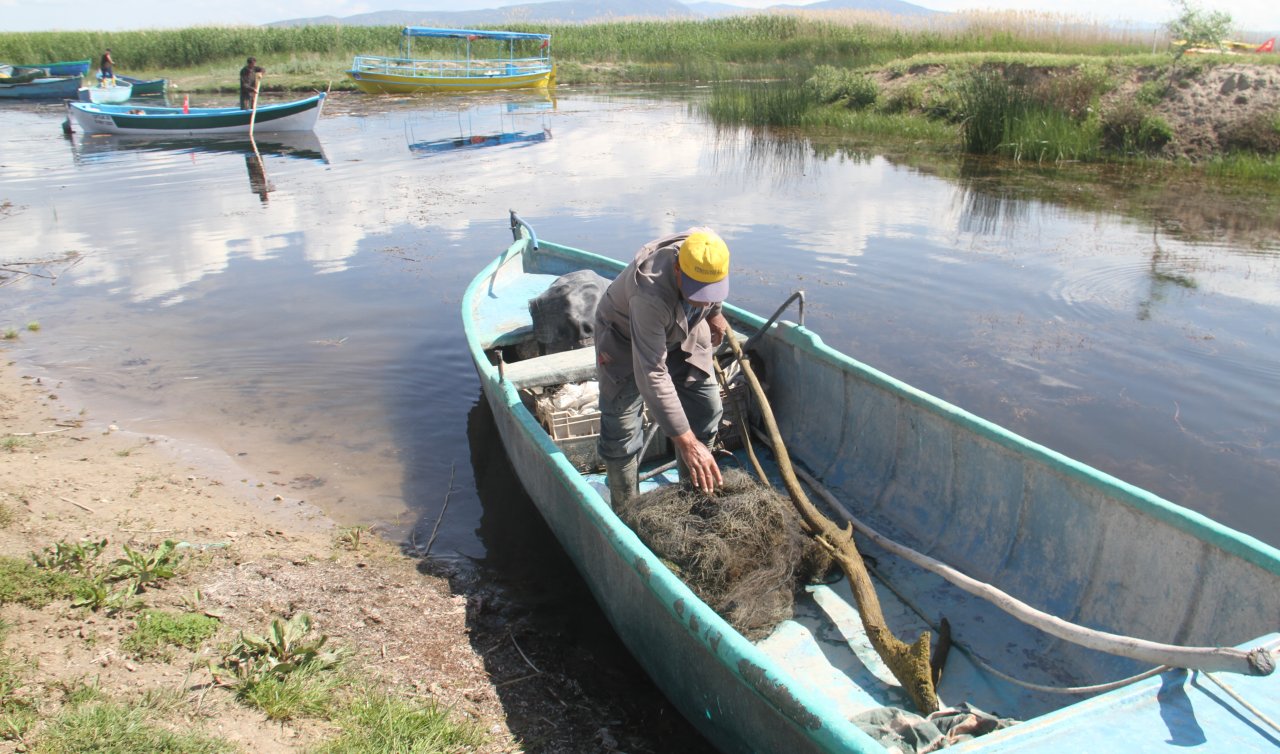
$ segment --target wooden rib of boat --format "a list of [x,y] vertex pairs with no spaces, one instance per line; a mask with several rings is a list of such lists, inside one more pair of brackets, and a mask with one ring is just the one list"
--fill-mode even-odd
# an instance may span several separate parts
[[76,99],[81,85],[81,79],[78,75],[64,77],[38,77],[31,80],[18,83],[7,83],[0,79],[0,98],[19,99]]
[[[851,514],[893,539],[1079,626],[1169,644],[1239,647],[1260,664],[1256,675],[1170,669],[1137,679],[1151,665],[1056,639],[867,538],[860,537],[890,629],[910,639],[946,617],[954,644],[937,689],[943,705],[965,704],[1021,722],[955,746],[959,752],[1067,751],[1275,751],[1280,734],[1272,725],[1280,702],[1280,676],[1263,668],[1280,649],[1280,551],[1012,433],[831,349],[803,324],[769,320],[726,305],[735,332],[764,334],[750,342],[753,362],[769,376],[771,405],[791,457],[833,519]],[[727,752],[886,752],[885,746],[854,722],[910,703],[869,643],[846,580],[808,586],[797,598],[794,617],[779,623],[767,638],[749,642],[695,595],[610,509],[604,477],[590,464],[574,464],[525,402],[528,389],[595,378],[592,348],[538,356],[528,304],[562,274],[587,268],[613,278],[624,263],[539,238],[512,213],[515,241],[476,276],[463,295],[462,314],[467,343],[506,451],[521,481],[625,644],[671,701],[714,745]],[[641,487],[674,481],[670,472]],[[1071,687],[1074,694],[1052,693],[1048,687]]]
[[[407,27],[402,30],[401,57],[355,56],[351,69],[346,72],[360,90],[369,93],[409,94],[419,92],[474,91],[550,87],[555,83],[555,69],[551,54],[551,35],[519,32]],[[413,51],[414,39],[452,40],[460,48],[450,57],[415,57]]]
[[93,86],[78,88],[78,97],[81,102],[88,102],[98,104],[120,104],[128,101],[132,95],[133,87],[129,82],[119,79],[101,81]]
[[255,113],[235,107],[213,108],[191,108],[186,112],[180,107],[158,107],[134,105],[100,105],[91,103],[71,102],[67,103],[69,123],[88,134],[101,133],[143,135],[194,136],[213,134],[248,134],[252,116],[254,133],[312,131],[320,116],[327,95],[320,93],[312,97],[285,103],[259,105]]

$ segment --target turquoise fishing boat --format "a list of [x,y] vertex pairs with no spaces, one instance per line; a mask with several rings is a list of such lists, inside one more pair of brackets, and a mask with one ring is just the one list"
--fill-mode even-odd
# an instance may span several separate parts
[[43,68],[47,71],[49,76],[58,77],[66,76],[81,77],[85,76],[89,71],[91,64],[91,59],[85,59],[76,61],[63,61],[48,63],[32,64],[31,67]]
[[[513,468],[624,643],[676,707],[715,745],[725,752],[884,752],[904,746],[883,720],[911,720],[914,731],[926,731],[946,712],[1001,722],[983,736],[969,737],[954,727],[925,742],[966,752],[1198,751],[1277,751],[1280,677],[1272,672],[1280,643],[1280,551],[1004,429],[835,351],[803,323],[803,296],[798,322],[760,316],[726,304],[726,315],[771,387],[769,401],[797,473],[832,520],[855,521],[856,543],[868,563],[886,621],[898,637],[949,631],[951,649],[936,687],[942,710],[929,716],[916,709],[872,649],[846,579],[804,587],[793,612],[762,639],[749,641],[699,599],[611,509],[603,473],[581,456],[583,436],[573,438],[574,451],[530,409],[532,392],[595,378],[591,347],[540,356],[528,303],[564,274],[587,269],[612,279],[624,263],[540,238],[512,213],[513,242],[474,278],[462,298],[462,317],[468,348]],[[671,471],[644,482],[642,489],[675,482]]]
[[13,99],[76,99],[81,85],[81,78],[77,76],[46,76],[30,78],[23,76],[21,81],[14,83],[0,79],[0,98]]
[[68,122],[86,134],[102,133],[128,135],[189,136],[229,134],[249,134],[252,125],[253,133],[312,131],[320,116],[327,94],[320,93],[315,96],[296,101],[258,106],[254,112],[236,107],[202,108],[162,107],[127,104],[115,105],[74,102],[67,102]]
[[132,87],[132,92],[131,96],[136,97],[140,96],[161,95],[165,94],[167,86],[167,79],[162,78],[156,79],[141,79],[134,77],[119,75],[114,76],[119,81],[129,83]]

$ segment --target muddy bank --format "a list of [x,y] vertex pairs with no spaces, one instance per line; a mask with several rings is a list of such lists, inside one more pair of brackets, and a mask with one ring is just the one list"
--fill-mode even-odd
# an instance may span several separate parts
[[[155,713],[174,730],[199,730],[247,752],[297,752],[337,735],[332,723],[305,716],[280,723],[236,701],[230,689],[214,687],[207,665],[241,632],[263,633],[273,617],[307,613],[332,645],[348,650],[353,672],[404,700],[435,701],[485,734],[484,752],[575,752],[624,751],[705,750],[705,744],[646,682],[597,612],[564,609],[589,600],[566,558],[556,564],[555,544],[530,540],[508,558],[538,558],[542,569],[561,569],[558,582],[521,603],[479,569],[439,566],[369,532],[337,526],[312,507],[242,475],[229,458],[103,423],[60,397],[58,383],[6,364],[0,375],[0,556],[22,560],[59,542],[107,539],[107,558],[120,557],[124,544],[145,551],[170,538],[188,545],[188,565],[162,588],[145,592],[145,607],[189,611],[198,591],[199,610],[220,618],[217,634],[194,651],[176,649],[167,660],[135,656],[122,644],[138,624],[136,609],[113,615],[71,607],[66,599],[38,609],[14,603],[0,606],[4,655],[22,669],[17,693],[42,721],[0,742],[0,752],[17,752],[39,743],[42,725],[72,705],[67,689],[91,682],[109,699],[136,706],[160,694],[175,701]],[[525,516],[530,538],[539,534],[536,512],[515,500],[506,515]],[[490,455],[485,464],[506,462]]]

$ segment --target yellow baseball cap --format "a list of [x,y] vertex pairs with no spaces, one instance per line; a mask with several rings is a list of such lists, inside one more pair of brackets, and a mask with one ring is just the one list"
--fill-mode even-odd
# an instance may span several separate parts
[[681,289],[686,299],[700,303],[719,303],[727,298],[729,291],[728,277],[730,254],[726,244],[715,232],[705,229],[693,229],[680,246],[677,257],[681,272]]

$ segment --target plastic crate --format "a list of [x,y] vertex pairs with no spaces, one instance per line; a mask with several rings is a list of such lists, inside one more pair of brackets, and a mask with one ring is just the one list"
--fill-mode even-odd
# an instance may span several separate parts
[[599,411],[575,414],[565,411],[553,411],[541,418],[551,437],[555,441],[597,436],[600,431],[600,425],[601,415]]

